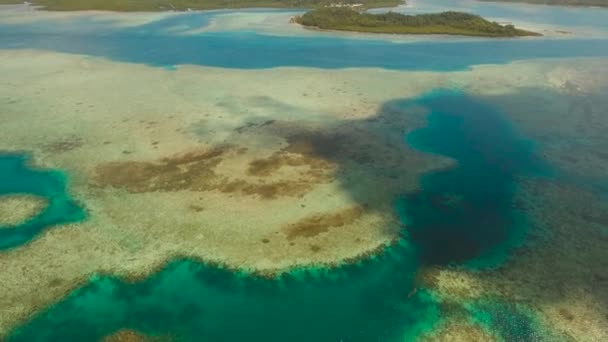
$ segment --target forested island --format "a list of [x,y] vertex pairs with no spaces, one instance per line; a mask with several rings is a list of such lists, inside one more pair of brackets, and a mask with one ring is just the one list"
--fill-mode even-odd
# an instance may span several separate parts
[[581,6],[587,6],[608,7],[608,0],[479,0],[477,1],[496,2],[524,3],[551,5]]
[[[313,8],[338,5],[345,6],[356,6],[362,8],[394,7],[405,2],[402,0],[342,0],[338,1],[334,0],[29,0],[28,3],[46,10],[59,11],[94,10],[121,11],[161,11],[174,10],[178,11],[195,10],[226,9],[251,8]],[[24,0],[0,0],[0,4],[13,4],[24,3]]]
[[491,22],[477,15],[458,12],[446,12],[434,14],[406,15],[392,12],[377,14],[366,13],[346,7],[325,7],[312,10],[301,16],[295,17],[294,21],[305,26],[324,29],[375,33],[412,34],[438,34],[495,37],[539,36],[540,34],[515,28],[513,25],[501,25],[495,22]]

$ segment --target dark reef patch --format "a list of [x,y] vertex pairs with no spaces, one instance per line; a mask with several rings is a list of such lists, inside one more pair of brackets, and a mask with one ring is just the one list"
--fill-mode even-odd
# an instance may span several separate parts
[[[301,154],[280,151],[267,158],[252,160],[246,172],[251,176],[263,178],[256,182],[243,179],[235,178],[217,173],[215,168],[225,159],[244,152],[244,150],[228,146],[224,146],[201,151],[185,153],[164,158],[156,162],[127,161],[103,163],[96,167],[95,185],[103,187],[111,187],[125,190],[131,193],[158,192],[171,192],[183,190],[198,191],[209,191],[216,190],[226,193],[239,193],[264,199],[273,199],[284,196],[299,197],[310,191],[315,185],[331,181],[332,165],[322,160]],[[267,182],[264,178],[270,176],[283,167],[306,168],[303,172],[286,180],[278,179]]]
[[117,188],[122,188],[132,193],[137,193],[157,191],[176,191],[189,189],[202,191],[216,188],[217,184],[213,181],[217,179],[214,170],[230,150],[228,147],[219,147],[214,149],[197,152],[191,152],[162,159],[158,162],[139,162],[133,161],[104,163],[96,167],[96,182],[102,186],[111,186]]
[[0,195],[25,194],[33,195],[45,198],[48,202],[46,208],[36,216],[17,226],[10,229],[0,229],[0,250],[17,247],[32,240],[44,230],[53,225],[76,222],[84,219],[86,215],[82,207],[70,198],[67,188],[67,180],[65,175],[61,172],[33,168],[28,164],[30,160],[29,155],[0,153]]
[[179,336],[175,335],[145,335],[133,330],[122,329],[112,334],[102,338],[101,342],[174,342],[180,340]]
[[84,139],[80,137],[76,136],[68,136],[51,142],[42,146],[46,152],[55,153],[62,153],[70,151],[76,149],[84,145]]
[[288,146],[266,158],[256,159],[250,162],[247,172],[250,176],[264,177],[272,175],[283,167],[287,166],[294,167],[307,167],[306,175],[312,179],[317,179],[319,183],[328,178],[335,168],[333,164],[309,151],[295,148],[290,141]]
[[[262,134],[273,134],[284,138],[288,144],[281,151],[266,159],[254,161],[250,166],[249,172],[260,176],[272,173],[291,161],[284,156],[292,154],[325,160],[338,166],[335,179],[361,208],[386,212],[395,209],[391,205],[398,196],[397,210],[406,227],[405,231],[417,247],[424,262],[428,264],[458,264],[469,261],[478,266],[498,265],[505,259],[511,248],[522,242],[527,231],[525,216],[514,196],[518,177],[548,175],[549,168],[540,157],[535,154],[532,142],[519,136],[499,111],[484,103],[460,93],[440,90],[414,101],[392,101],[385,104],[375,118],[349,121],[328,128],[314,129],[275,121],[271,127],[258,128]],[[421,178],[418,191],[411,191],[413,180],[421,171],[430,170],[426,165],[442,165],[407,146],[423,151],[452,159],[456,162],[445,168],[429,172]],[[406,134],[408,145],[403,144],[405,130],[420,123],[411,115],[422,107],[430,111],[427,127]],[[328,218],[316,217],[312,222],[300,222],[301,232],[324,232],[329,228],[321,222]]]
[[346,225],[351,224],[357,220],[363,215],[364,209],[360,207],[354,207],[335,212],[313,215],[302,219],[294,223],[289,225],[284,228],[286,234],[287,240],[292,240],[298,238],[310,238],[329,231],[331,229],[338,228]]

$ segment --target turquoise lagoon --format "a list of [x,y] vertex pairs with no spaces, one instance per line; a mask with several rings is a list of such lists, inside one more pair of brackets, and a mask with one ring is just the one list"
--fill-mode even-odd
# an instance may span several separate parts
[[[395,107],[424,106],[430,110],[427,126],[404,136],[402,142],[424,152],[453,158],[457,163],[449,169],[430,172],[420,177],[420,190],[395,200],[395,208],[408,228],[400,242],[375,257],[331,270],[317,269],[296,270],[271,280],[189,260],[175,260],[149,278],[133,283],[110,276],[93,276],[88,283],[10,332],[9,341],[85,341],[98,339],[124,327],[154,335],[170,335],[183,340],[272,341],[409,341],[433,329],[453,315],[454,308],[442,307],[440,295],[417,283],[416,276],[422,266],[441,265],[479,269],[496,267],[509,257],[509,252],[524,240],[527,233],[526,214],[512,204],[519,177],[550,175],[550,169],[535,155],[533,142],[518,135],[499,111],[484,102],[457,91],[438,90],[418,99],[393,102],[385,105]],[[505,63],[521,59],[608,56],[608,39],[519,39],[511,40],[457,39],[392,42],[382,38],[356,39],[338,35],[289,37],[242,30],[185,34],[174,28],[194,29],[207,25],[213,16],[226,12],[176,14],[144,25],[118,26],[84,17],[43,20],[22,24],[0,22],[0,49],[36,49],[97,56],[119,61],[165,67],[183,64],[249,69],[289,66],[324,68],[370,67],[406,70],[452,71],[489,63]],[[33,171],[24,165],[25,157],[10,155],[0,157],[0,194],[18,192],[32,193],[56,199],[46,212],[25,224],[16,236],[0,236],[0,246],[17,248],[49,225],[83,219],[83,211],[65,195],[65,179],[56,172]],[[478,324],[509,341],[547,340],[544,329],[527,309],[493,298],[461,304],[456,310],[462,319]]]

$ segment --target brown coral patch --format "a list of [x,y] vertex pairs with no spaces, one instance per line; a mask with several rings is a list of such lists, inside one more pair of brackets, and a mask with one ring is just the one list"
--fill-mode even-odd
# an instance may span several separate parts
[[568,309],[564,308],[563,308],[559,310],[559,314],[565,319],[569,321],[573,321],[575,318],[575,317]]
[[258,196],[263,199],[274,199],[281,196],[296,197],[300,197],[311,190],[320,181],[313,179],[307,179],[288,181],[280,181],[268,183],[258,183],[248,182],[241,179],[231,181],[227,181],[221,184],[218,188],[219,191],[226,193],[234,193],[239,192],[246,195]]
[[355,222],[362,216],[364,211],[362,207],[356,206],[357,207],[348,208],[337,212],[326,214],[319,214],[307,217],[304,218],[292,224],[287,225],[284,229],[288,240],[292,240],[298,238],[309,238],[314,237],[322,233],[326,233],[331,229],[341,227]]
[[284,150],[288,152],[335,161],[348,161],[360,164],[386,165],[394,168],[405,165],[403,158],[404,155],[402,146],[395,145],[365,130],[360,129],[357,127],[346,127],[342,127],[343,132],[339,133],[313,132],[305,132],[292,134],[286,137],[286,139],[289,145]]
[[257,159],[250,163],[248,174],[264,177],[283,167],[292,168],[296,173],[291,173],[287,179],[280,179],[252,181],[226,176],[216,172],[217,165],[230,156],[244,153],[243,149],[237,149],[230,147],[218,147],[210,150],[186,153],[161,159],[157,162],[137,161],[113,162],[101,164],[96,167],[95,184],[102,187],[111,187],[125,190],[131,193],[139,193],[159,191],[166,192],[185,190],[196,191],[207,191],[216,190],[226,193],[239,193],[252,196],[257,196],[263,199],[272,199],[283,196],[299,197],[312,190],[315,185],[329,181],[334,166],[324,160],[280,151],[265,159]]
[[290,167],[307,167],[310,169],[307,173],[311,174],[322,175],[333,168],[331,163],[325,160],[307,155],[299,154],[294,154],[283,151],[274,154],[268,158],[254,160],[249,164],[248,173],[249,175],[262,177],[271,175],[274,172],[285,166]]
[[152,342],[171,341],[167,338],[154,337],[146,336],[135,331],[126,329],[122,329],[114,333],[103,338],[102,342]]
[[281,196],[299,197],[311,190],[318,182],[314,180],[310,181],[304,180],[297,180],[295,181],[282,181],[266,184],[247,183],[242,192],[248,195],[257,195],[262,198],[267,199],[272,199]]
[[82,138],[75,136],[69,136],[51,142],[43,146],[43,148],[46,152],[57,153],[61,153],[70,151],[78,148],[83,146],[84,142]]
[[351,136],[343,134],[332,134],[307,132],[305,133],[299,133],[290,135],[286,139],[289,145],[286,147],[285,151],[298,154],[312,156],[317,156],[328,159],[335,159],[344,152],[349,144],[354,142]]
[[257,159],[250,162],[247,172],[252,176],[264,177],[269,176],[283,167],[307,167],[308,171],[305,173],[315,178],[321,178],[334,169],[335,165],[324,156],[317,153],[314,147],[315,141],[314,136],[310,136],[300,140],[293,138],[287,138],[288,145],[286,147],[266,158]]
[[191,152],[162,159],[158,162],[140,162],[136,161],[116,162],[111,162],[98,165],[96,169],[96,181],[98,185],[124,189],[132,193],[139,193],[157,191],[168,191],[191,190],[202,191],[211,190],[217,187],[218,178],[214,171],[215,168],[230,151],[230,147],[219,147],[205,151]]
[[266,158],[256,159],[250,162],[247,170],[248,176],[263,177],[267,177],[274,176],[280,169],[287,168],[299,171],[297,176],[293,177],[285,181],[277,181],[269,183],[253,183],[241,182],[241,184],[230,184],[228,188],[240,187],[242,192],[246,194],[256,194],[263,198],[274,198],[279,195],[288,196],[299,196],[311,190],[317,184],[329,182],[333,173],[336,168],[335,164],[324,159],[313,155],[310,151],[298,150],[293,150],[293,145],[290,143],[287,147],[277,152]]

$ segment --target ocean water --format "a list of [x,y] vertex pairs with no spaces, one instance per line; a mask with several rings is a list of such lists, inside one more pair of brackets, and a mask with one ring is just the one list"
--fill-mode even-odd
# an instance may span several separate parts
[[[314,269],[297,270],[275,279],[242,274],[191,260],[176,260],[148,279],[132,282],[102,275],[91,278],[89,283],[12,332],[8,341],[81,341],[98,339],[122,328],[129,328],[152,335],[166,335],[188,341],[211,340],[244,341],[408,341],[431,331],[449,315],[434,292],[415,281],[420,267],[437,264],[481,268],[495,266],[508,257],[508,253],[525,235],[525,223],[515,223],[516,210],[511,204],[515,176],[544,175],[548,169],[535,155],[532,142],[518,135],[500,113],[491,107],[462,93],[450,91],[436,91],[419,99],[389,103],[392,107],[425,106],[430,110],[427,126],[404,136],[404,141],[420,150],[453,158],[459,163],[454,168],[432,172],[421,177],[421,191],[404,195],[395,205],[408,228],[403,240],[376,257],[330,270]],[[461,317],[492,331],[508,341],[542,337],[542,331],[533,315],[512,305],[487,298],[482,301],[461,304]]]
[[415,131],[407,136],[407,142],[414,148],[452,158],[459,162],[453,167],[424,175],[421,180],[421,191],[406,195],[400,201],[398,210],[407,224],[412,241],[420,248],[425,262],[442,264],[468,261],[480,265],[486,262],[501,262],[506,258],[504,243],[515,243],[524,237],[527,225],[522,220],[523,214],[516,209],[512,197],[516,189],[516,178],[523,175],[549,177],[551,173],[550,167],[535,155],[532,142],[519,137],[505,118],[489,105],[475,101],[458,93],[438,91],[416,102],[431,109],[426,128]]
[[19,246],[31,240],[44,230],[54,225],[80,221],[86,217],[85,212],[82,207],[72,200],[67,190],[67,180],[66,175],[58,171],[54,171],[31,168],[28,156],[19,154],[0,154],[0,196],[18,194],[33,195],[43,197],[48,201],[48,205],[42,212],[18,226],[7,229],[0,229],[0,250]]
[[[148,278],[131,282],[105,275],[93,276],[88,283],[10,332],[8,341],[92,341],[126,327],[152,335],[169,335],[184,340],[275,341],[410,341],[435,329],[458,312],[459,317],[510,341],[551,340],[533,312],[495,297],[445,306],[440,295],[416,280],[421,268],[438,265],[484,271],[501,265],[510,258],[513,248],[523,243],[531,229],[526,214],[513,203],[520,177],[551,177],[552,171],[535,153],[534,142],[520,135],[503,115],[488,104],[458,91],[437,90],[420,98],[388,103],[391,107],[423,106],[429,109],[427,126],[404,136],[402,142],[422,152],[454,158],[455,166],[421,175],[419,191],[402,194],[393,205],[406,227],[401,242],[375,257],[331,270],[315,269],[295,270],[274,280],[233,271],[192,260],[176,260]],[[247,69],[290,66],[324,68],[372,67],[402,70],[452,71],[490,63],[506,63],[523,59],[573,57],[608,57],[608,39],[569,39],[433,39],[411,42],[392,42],[385,37],[360,39],[336,34],[288,37],[247,30],[185,34],[205,26],[223,11],[174,15],[144,24],[124,26],[86,16],[42,19],[25,23],[0,22],[0,49],[35,49],[101,57],[116,61],[145,64],[173,70],[182,64]],[[0,249],[18,248],[55,224],[85,220],[86,203],[74,203],[67,191],[68,180],[62,172],[30,168],[27,155],[0,155],[0,194],[26,193],[46,197],[51,203],[44,212],[14,230],[0,230]],[[603,12],[554,8],[535,14],[543,24],[568,21],[573,25],[605,25]],[[473,10],[497,17],[516,17],[537,7],[478,4]],[[448,5],[446,1],[434,0],[426,3],[437,8]],[[455,6],[466,6],[470,1],[454,1]]]
[[73,17],[58,19],[42,19],[34,22],[18,23],[0,23],[0,49],[37,49],[101,57],[117,61],[143,64],[162,67],[186,64],[227,68],[252,69],[282,67],[344,68],[357,67],[374,67],[399,70],[426,70],[441,71],[462,70],[475,65],[506,63],[522,59],[576,57],[595,57],[608,56],[608,39],[599,38],[595,39],[555,39],[535,38],[513,39],[433,39],[408,42],[392,42],[385,37],[362,39],[347,35],[282,36],[265,34],[248,30],[202,32],[189,34],[192,30],[204,28],[215,17],[225,12],[189,13],[165,17],[148,23],[128,26],[115,24],[107,20],[94,20],[89,17]]

